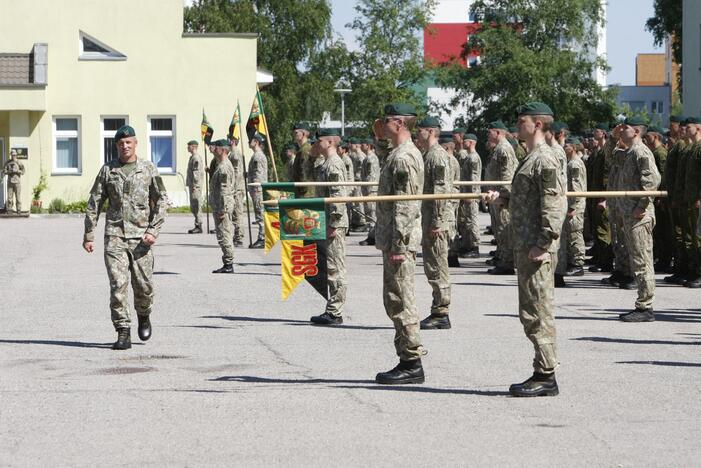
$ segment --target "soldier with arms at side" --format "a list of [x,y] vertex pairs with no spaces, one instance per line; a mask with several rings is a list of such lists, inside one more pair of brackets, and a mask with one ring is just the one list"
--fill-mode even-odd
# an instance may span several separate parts
[[[259,133],[255,133],[249,142],[249,147],[253,150],[253,154],[249,162],[248,173],[248,183],[263,183],[268,181],[267,171],[268,171],[267,159],[263,151],[263,146],[265,143],[265,137]],[[249,191],[253,204],[255,219],[254,223],[258,225],[258,232],[257,239],[249,248],[264,248],[264,228],[263,221],[262,188],[259,186],[249,186]],[[309,153],[311,153],[311,145],[309,145]],[[313,161],[307,161],[309,164]]]
[[8,161],[3,169],[3,174],[8,176],[6,212],[10,213],[13,209],[17,213],[21,212],[21,178],[25,171],[24,165],[17,160],[17,152],[15,149],[11,149],[10,153],[11,159]]
[[187,145],[187,151],[191,154],[188,163],[186,181],[186,185],[189,190],[190,208],[195,220],[195,224],[194,228],[188,231],[189,234],[202,233],[202,223],[201,212],[203,195],[202,188],[205,182],[205,178],[204,163],[201,156],[197,153],[198,143],[196,140],[190,140]]
[[214,156],[217,161],[216,167],[210,178],[210,187],[209,200],[215,223],[215,231],[218,243],[222,251],[222,260],[223,266],[211,273],[234,273],[233,266],[234,255],[233,234],[233,219],[235,208],[236,174],[228,156],[230,149],[228,140],[223,139],[213,142]]

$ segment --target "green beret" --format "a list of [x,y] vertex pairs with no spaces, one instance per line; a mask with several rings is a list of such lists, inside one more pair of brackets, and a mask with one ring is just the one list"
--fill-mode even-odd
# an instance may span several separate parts
[[511,126],[513,127],[509,127],[508,130],[509,133],[517,133],[519,128]]
[[643,126],[647,127],[648,125],[641,117],[633,116],[626,118],[626,119],[624,123],[627,125],[632,126]]
[[566,139],[565,144],[574,145],[579,145],[581,144],[581,140],[580,139],[575,137],[571,137]]
[[340,137],[340,130],[336,128],[320,128],[317,133],[317,137],[321,138],[322,137]]
[[295,124],[294,125],[293,130],[303,130],[310,131],[311,127],[310,127],[309,123],[305,122],[299,122]]
[[669,119],[671,123],[680,123],[684,121],[684,117],[683,116],[675,115],[671,115]]
[[257,141],[262,144],[265,143],[265,136],[257,132],[252,136],[252,139]]
[[467,140],[471,140],[476,141],[478,140],[476,135],[471,133],[468,133],[464,135],[464,139]]
[[413,105],[406,103],[393,103],[385,106],[384,111],[385,116],[417,116],[417,113]]
[[595,129],[601,130],[606,132],[610,129],[609,127],[609,123],[605,122],[601,122],[601,123],[596,124]]
[[459,128],[454,128],[451,133],[454,134],[458,134],[463,135],[466,133],[466,129],[458,127]]
[[568,127],[566,123],[557,121],[559,122],[554,122],[551,127],[551,131],[555,134],[560,133],[564,130],[568,130]]
[[297,145],[293,143],[289,143],[284,146],[284,151],[291,150],[297,151]]
[[519,106],[517,109],[517,115],[546,115],[553,116],[554,114],[551,108],[547,104],[540,102],[532,102]]
[[351,144],[359,144],[360,142],[361,141],[357,138],[355,137],[351,137],[348,139],[348,143]]
[[229,140],[227,139],[219,139],[217,140],[212,142],[211,145],[217,147],[229,147],[230,145]]
[[429,116],[428,116],[423,119],[417,124],[417,127],[422,128],[439,128],[441,127],[441,123],[438,118]]
[[187,145],[191,145],[198,146],[198,141],[194,140],[192,140],[188,142]]
[[505,125],[502,120],[499,120],[491,122],[488,125],[488,129],[496,129],[501,130],[508,131],[507,127]]
[[691,116],[693,117],[687,117],[684,122],[685,125],[692,124],[699,124],[701,123],[701,119],[700,118]]
[[664,129],[663,129],[658,126],[650,126],[648,129],[648,133],[656,133],[660,135],[660,136],[665,135],[665,133]]
[[454,143],[453,136],[452,132],[448,131],[441,131],[439,137],[439,143],[441,144],[450,143]]
[[120,140],[124,138],[135,137],[136,135],[134,129],[130,126],[126,125],[121,127],[115,132],[114,139],[115,143]]
[[368,145],[373,145],[374,147],[375,143],[374,138],[368,138],[364,140],[364,143]]

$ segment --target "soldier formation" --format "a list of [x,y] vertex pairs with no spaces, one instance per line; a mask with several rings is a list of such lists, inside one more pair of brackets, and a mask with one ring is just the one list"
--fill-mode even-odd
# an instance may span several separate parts
[[[400,364],[375,376],[379,384],[423,383],[425,378],[421,360],[425,353],[419,330],[450,329],[449,309],[451,304],[450,267],[460,267],[460,258],[479,258],[479,203],[487,203],[496,250],[491,253],[489,274],[517,276],[520,321],[534,348],[533,375],[509,389],[514,396],[558,395],[555,370],[558,365],[553,299],[555,287],[566,287],[565,277],[584,275],[587,261],[591,272],[612,272],[604,284],[638,290],[634,308],[619,318],[625,322],[654,321],[654,271],[672,271],[664,281],[692,288],[701,287],[701,252],[699,214],[701,191],[701,119],[672,117],[669,134],[634,117],[614,124],[601,123],[582,137],[571,136],[566,125],[556,121],[552,109],[542,102],[521,105],[515,129],[498,120],[487,125],[486,158],[477,153],[478,136],[460,128],[442,132],[440,120],[430,116],[418,121],[416,109],[404,103],[386,105],[383,118],[374,122],[372,139],[346,139],[335,129],[319,129],[313,139],[307,123],[295,124],[292,143],[284,148],[285,177],[292,182],[336,182],[340,185],[296,186],[296,198],[467,193],[481,194],[475,199],[337,203],[326,204],[329,298],[324,312],[309,319],[316,325],[342,325],[347,285],[345,244],[348,231],[368,232],[361,245],[373,245],[383,253],[383,306],[395,329],[394,346]],[[104,257],[110,279],[112,320],[119,335],[114,349],[130,348],[130,320],[126,298],[128,278],[131,274],[141,340],[151,336],[149,316],[153,301],[151,248],[165,219],[165,193],[155,166],[136,158],[137,141],[132,127],[122,127],[115,136],[120,158],[102,167],[89,197],[83,248],[92,253],[95,224],[104,201],[109,199]],[[261,182],[266,182],[268,162],[264,152],[265,136],[256,133],[250,140],[251,158],[247,169],[236,139],[217,140],[209,146],[215,156],[209,169],[209,201],[224,265],[213,273],[233,273],[234,247],[242,245],[247,182],[258,232],[257,240],[249,247],[262,247],[264,242]],[[198,142],[190,141],[187,183],[195,226],[189,233],[202,233],[202,189],[205,184],[205,164],[197,152]],[[429,315],[420,321],[413,290],[418,247],[433,297]],[[669,191],[669,198],[638,197],[601,199],[567,196],[565,192],[608,191],[653,191],[659,188]],[[342,185],[354,181],[370,182],[362,187]],[[482,179],[501,185],[479,187]],[[137,208],[122,212],[123,205]]]

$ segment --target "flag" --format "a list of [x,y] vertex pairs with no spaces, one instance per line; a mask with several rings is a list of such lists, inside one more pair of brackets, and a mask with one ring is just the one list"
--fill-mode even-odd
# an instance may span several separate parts
[[257,133],[268,136],[268,134],[264,112],[262,98],[260,91],[257,91],[251,110],[246,128],[248,138],[251,139],[255,133]]
[[201,125],[201,138],[207,145],[211,144],[211,140],[213,135],[214,130],[209,123],[205,114],[204,110],[203,108],[203,113]]
[[[265,249],[266,254],[275,246],[280,239],[280,219],[278,206],[268,205],[264,205]],[[294,187],[293,183],[262,183],[263,200],[278,200],[288,198],[293,198]]]
[[285,300],[302,280],[306,280],[324,299],[328,299],[328,288],[325,209],[323,199],[295,199],[279,200],[279,228],[282,244],[281,255],[282,277],[282,296]]
[[235,111],[229,126],[229,131],[228,136],[230,140],[232,139],[241,140],[241,133],[240,126],[241,122],[240,111],[240,105],[237,100],[237,107]]

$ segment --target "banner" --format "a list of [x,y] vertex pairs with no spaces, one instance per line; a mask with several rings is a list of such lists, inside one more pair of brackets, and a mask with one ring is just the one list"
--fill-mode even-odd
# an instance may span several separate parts
[[279,204],[280,216],[280,231],[282,240],[326,240],[325,204],[322,198],[308,198],[303,199],[280,200]]
[[230,140],[235,139],[239,141],[241,140],[241,132],[240,127],[241,125],[240,106],[239,102],[237,100],[237,107],[235,111],[229,126],[229,131],[228,136]]
[[[265,249],[266,254],[275,246],[280,239],[280,221],[279,210],[278,206],[264,205]],[[264,200],[278,200],[286,198],[294,198],[294,185],[291,183],[262,183],[261,186]]]
[[201,137],[205,144],[210,145],[214,130],[209,123],[203,108],[202,120],[201,125]]
[[256,132],[262,135],[268,135],[268,131],[266,127],[266,122],[263,107],[262,98],[259,91],[257,91],[256,96],[254,100],[246,127],[247,135],[250,140]]

